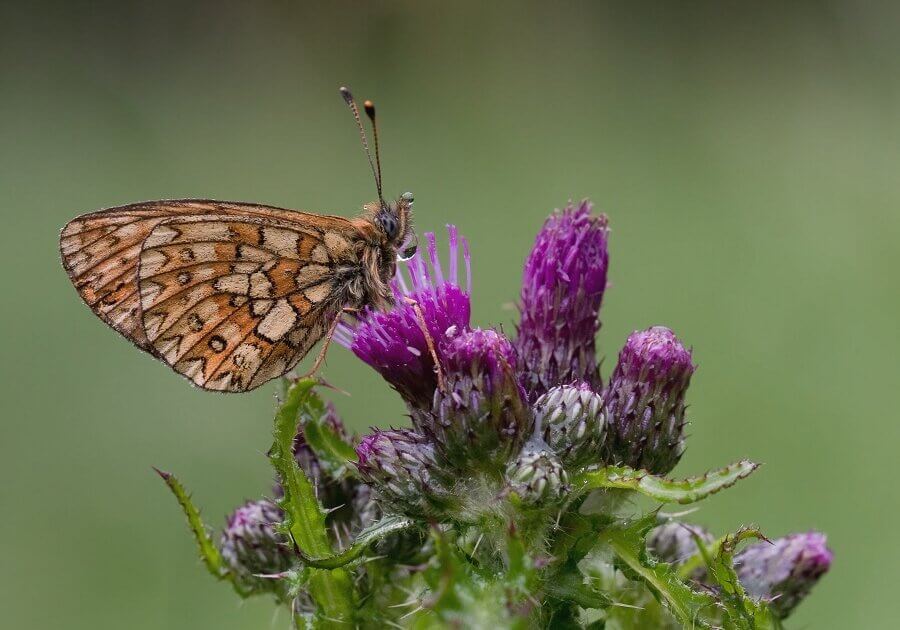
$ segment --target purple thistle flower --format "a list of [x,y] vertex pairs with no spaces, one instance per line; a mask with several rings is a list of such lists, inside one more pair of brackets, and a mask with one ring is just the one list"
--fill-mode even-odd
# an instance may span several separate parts
[[520,309],[521,316],[516,343],[526,388],[532,401],[552,387],[584,380],[599,390],[600,380],[595,354],[595,338],[600,326],[598,316],[607,282],[608,256],[608,227],[605,215],[591,216],[592,205],[588,200],[576,205],[571,203],[562,210],[554,212],[546,221],[536,240],[524,267]]
[[381,501],[406,514],[425,518],[442,507],[446,494],[435,477],[436,462],[433,444],[426,438],[411,430],[395,430],[377,430],[363,439],[356,449],[358,459],[357,466],[363,480],[371,486]]
[[605,392],[607,423],[604,458],[607,463],[623,464],[638,469],[645,469],[654,474],[665,474],[672,470],[679,460],[684,450],[683,434],[685,406],[684,397],[694,370],[691,354],[668,328],[658,326],[632,333],[620,353],[618,362]]
[[742,585],[751,596],[768,600],[773,611],[780,618],[787,617],[823,575],[829,570],[834,555],[826,545],[826,535],[812,531],[787,536],[771,542],[761,542],[748,547],[736,555],[734,561],[736,570]]
[[587,382],[569,385],[554,387],[535,401],[534,405],[535,421],[539,423],[546,442],[560,457],[566,465],[574,467],[597,463],[600,459],[600,447],[605,430],[606,420],[603,397],[592,390]]
[[241,583],[254,592],[271,592],[282,598],[287,593],[285,580],[257,577],[261,575],[274,575],[290,570],[295,562],[288,538],[276,531],[276,526],[282,522],[284,514],[273,502],[267,500],[249,501],[236,509],[228,518],[220,540],[220,549],[223,560]]
[[[384,312],[367,309],[355,326],[340,324],[334,339],[351,350],[360,358],[379,372],[401,395],[411,407],[429,408],[437,383],[434,361],[430,353],[414,307],[407,302],[407,297],[415,300],[420,308],[428,330],[436,346],[440,347],[447,337],[448,332],[468,330],[470,322],[470,299],[471,277],[470,258],[467,241],[459,236],[455,226],[448,226],[449,242],[449,268],[446,278],[438,256],[435,235],[426,233],[428,264],[421,249],[406,263],[410,281],[406,280],[399,267],[392,285],[395,303],[391,310]],[[458,273],[459,247],[461,243],[466,274],[465,289],[460,284]]]
[[515,453],[531,432],[533,420],[515,370],[516,354],[512,343],[502,334],[494,330],[476,330],[457,332],[443,342],[440,352],[445,373],[444,390],[436,390],[430,413],[412,413],[413,421],[418,430],[432,438],[443,459],[462,470],[485,467],[500,472],[511,455]]

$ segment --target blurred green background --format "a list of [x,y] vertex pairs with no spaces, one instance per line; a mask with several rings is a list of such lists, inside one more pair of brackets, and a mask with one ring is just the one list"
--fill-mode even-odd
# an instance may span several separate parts
[[[513,327],[522,262],[546,213],[570,199],[589,196],[612,218],[611,275],[600,342],[608,373],[629,331],[665,323],[693,346],[700,367],[690,391],[692,438],[678,473],[690,474],[746,456],[766,463],[755,477],[703,504],[695,519],[721,532],[756,522],[772,537],[813,527],[827,532],[836,557],[833,569],[791,620],[790,628],[896,628],[895,595],[900,539],[892,533],[900,498],[894,467],[900,434],[897,409],[900,240],[900,11],[894,3],[466,3],[410,2],[379,3],[230,2],[70,4],[4,3],[0,15],[0,198],[3,277],[0,484],[0,625],[9,628],[285,628],[288,620],[263,599],[241,603],[200,567],[183,519],[150,465],[179,473],[217,527],[232,507],[269,489],[266,458],[275,385],[244,395],[213,395],[195,389],[107,329],[82,305],[57,260],[57,231],[75,214],[131,201],[188,196],[244,200],[352,215],[374,192],[350,117],[336,91],[342,83],[379,103],[387,192],[414,191],[420,232],[455,222],[473,243],[475,322]],[[348,352],[334,345],[324,375],[353,395],[335,400],[354,428],[404,422],[398,397]]]

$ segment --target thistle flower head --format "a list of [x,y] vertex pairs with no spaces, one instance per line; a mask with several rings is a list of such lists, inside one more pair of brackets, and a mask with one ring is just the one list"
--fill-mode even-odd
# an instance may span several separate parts
[[576,467],[596,463],[600,460],[600,446],[605,429],[606,419],[603,398],[592,390],[590,384],[582,382],[576,384],[553,387],[534,402],[535,424],[539,426],[545,440],[552,450],[557,453],[566,465]]
[[430,515],[441,502],[445,494],[434,474],[436,467],[434,447],[427,438],[411,430],[377,430],[371,434],[365,436],[356,449],[359,472],[366,483],[370,484],[381,501],[406,514],[422,517]]
[[[391,310],[384,312],[368,309],[362,313],[356,325],[341,324],[335,335],[335,340],[352,350],[358,357],[378,371],[403,397],[410,406],[424,408],[430,405],[437,383],[434,361],[429,349],[416,309],[409,300],[415,301],[431,337],[438,347],[447,337],[447,331],[467,330],[470,323],[470,291],[471,283],[470,258],[467,241],[459,236],[455,227],[448,225],[449,243],[449,265],[446,277],[438,256],[435,235],[427,232],[427,260],[421,249],[407,263],[408,281],[399,268],[392,284],[395,304]],[[460,244],[467,278],[465,288],[459,283],[458,262]]]
[[475,329],[470,331],[455,332],[444,341],[440,350],[445,376],[444,390],[436,390],[430,413],[413,414],[413,420],[419,430],[432,437],[443,458],[462,469],[486,466],[502,471],[502,467],[531,432],[532,418],[515,370],[516,358],[514,347],[505,336],[494,330]]
[[781,619],[787,617],[823,575],[829,570],[834,555],[826,545],[826,536],[818,532],[793,534],[770,542],[762,542],[749,546],[734,557],[735,567],[741,583],[751,596],[768,600],[771,608]]
[[507,471],[508,487],[514,492],[527,504],[538,504],[559,499],[567,489],[567,475],[561,461],[539,435],[528,441],[517,458],[510,462]]
[[618,362],[605,392],[607,427],[604,455],[607,463],[620,463],[656,474],[666,474],[676,465],[684,450],[683,434],[686,391],[695,368],[691,354],[668,328],[658,326],[632,333],[619,355]]
[[554,212],[544,224],[525,263],[520,301],[521,319],[516,343],[526,388],[533,400],[554,386],[577,381],[585,381],[598,388],[600,384],[595,353],[595,338],[600,326],[598,316],[607,282],[608,256],[608,229],[606,216],[592,216],[592,203],[585,201],[577,205],[570,204],[561,211]]
[[286,537],[276,531],[276,527],[283,519],[283,512],[269,500],[249,501],[238,508],[228,517],[220,541],[220,551],[223,559],[230,569],[243,585],[255,592],[272,592],[283,597],[284,581],[257,576],[278,574],[290,569],[294,563],[290,544]]

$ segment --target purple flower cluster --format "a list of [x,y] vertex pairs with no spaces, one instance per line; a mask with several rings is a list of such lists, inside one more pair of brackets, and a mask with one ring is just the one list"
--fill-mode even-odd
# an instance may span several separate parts
[[[595,465],[622,465],[664,475],[674,468],[684,451],[685,397],[695,366],[691,352],[668,327],[656,326],[629,335],[605,388],[600,375],[595,342],[609,267],[607,217],[593,214],[587,201],[554,212],[545,222],[525,263],[517,336],[511,340],[495,329],[473,328],[470,319],[471,270],[469,249],[454,227],[449,227],[449,268],[442,268],[434,235],[427,234],[427,249],[408,261],[408,280],[400,269],[393,284],[395,305],[386,312],[367,311],[339,330],[337,340],[378,371],[403,397],[412,420],[412,429],[376,431],[357,446],[359,473],[383,504],[412,516],[430,518],[460,507],[473,478],[497,479],[526,505],[552,505],[566,496],[568,473]],[[751,595],[771,600],[773,609],[784,617],[829,566],[831,556],[818,536],[811,534],[750,547],[738,556],[738,574]],[[648,539],[648,549],[663,561],[678,563],[697,552],[694,534],[708,544],[713,536],[701,529],[674,523],[658,528]],[[467,281],[460,285],[460,243]],[[693,577],[702,581],[706,571],[700,568]]]
[[[418,252],[393,280],[394,307],[386,312],[367,310],[352,323],[340,325],[336,339],[379,372],[402,395],[413,421],[413,430],[434,449],[435,466],[443,466],[450,475],[478,470],[500,474],[520,451],[537,424],[550,447],[566,466],[618,463],[655,472],[669,472],[683,452],[684,396],[693,367],[689,353],[668,329],[657,327],[630,336],[608,387],[602,389],[594,339],[599,328],[599,312],[607,282],[609,228],[605,215],[592,215],[592,205],[586,201],[553,213],[540,231],[525,264],[520,305],[521,317],[516,338],[510,341],[498,330],[473,328],[470,319],[471,265],[467,243],[449,226],[449,266],[442,267],[434,234],[427,234],[427,250]],[[465,266],[465,286],[460,285],[460,262]]]
[[[567,509],[579,510],[582,494],[572,493],[600,466],[624,466],[664,476],[676,466],[685,448],[686,393],[696,368],[690,351],[669,328],[656,326],[630,334],[604,387],[595,342],[609,265],[607,219],[585,201],[555,212],[546,220],[525,263],[517,335],[510,339],[499,330],[471,325],[471,258],[466,240],[449,226],[449,264],[442,266],[435,234],[426,234],[427,246],[399,268],[392,285],[394,305],[386,311],[367,309],[339,326],[334,338],[373,368],[401,395],[413,424],[410,428],[377,430],[359,439],[349,436],[333,407],[327,406],[318,424],[349,445],[356,445],[356,475],[347,474],[346,462],[318,453],[308,442],[301,422],[292,446],[295,459],[315,487],[337,549],[383,516],[403,513],[414,521],[494,528],[499,519],[528,522],[537,541],[553,535],[541,529],[541,518],[558,519]],[[831,565],[832,556],[821,533],[810,532],[752,545],[734,556],[737,575],[751,597],[766,601],[775,615],[785,618]],[[270,592],[283,599],[286,581],[259,577],[286,572],[293,564],[292,549],[276,526],[284,517],[275,503],[264,500],[241,505],[229,518],[221,540],[222,557],[243,586],[255,592]],[[645,540],[647,552],[662,562],[680,565],[692,558],[690,579],[712,592],[722,586],[712,583],[704,565],[697,561],[698,541],[710,546],[716,537],[699,527],[671,521],[652,530]],[[377,542],[393,559],[427,560],[421,529],[415,528]]]

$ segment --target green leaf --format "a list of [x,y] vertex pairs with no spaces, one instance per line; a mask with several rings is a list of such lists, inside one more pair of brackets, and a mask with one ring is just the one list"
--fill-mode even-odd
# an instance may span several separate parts
[[644,470],[636,470],[623,466],[611,466],[582,472],[575,475],[572,480],[573,494],[577,495],[595,489],[624,489],[633,490],[664,503],[679,503],[684,504],[696,502],[733,485],[739,480],[748,476],[758,468],[758,464],[747,460],[743,460],[726,467],[708,472],[701,476],[677,480],[672,480],[653,475]]
[[710,595],[695,591],[682,581],[669,564],[656,561],[646,550],[644,539],[647,531],[656,524],[655,515],[650,515],[628,526],[611,528],[604,531],[602,537],[610,546],[621,563],[628,569],[627,574],[644,582],[652,592],[681,624],[688,628],[711,628],[710,624],[703,618],[703,613],[715,607],[717,601]]
[[600,590],[592,587],[584,582],[584,576],[577,571],[568,571],[556,574],[546,583],[546,590],[548,595],[561,600],[571,602],[585,609],[596,609],[608,607],[612,602],[608,595]]
[[[283,527],[290,535],[304,554],[315,557],[329,556],[333,554],[325,526],[325,514],[317,499],[313,485],[298,465],[293,454],[293,443],[300,416],[320,417],[324,406],[313,390],[317,382],[311,379],[302,379],[291,384],[285,392],[285,399],[275,415],[274,442],[270,452],[270,459],[281,480],[284,493],[279,505],[285,512]],[[354,614],[354,588],[348,572],[341,570],[313,570],[309,577],[310,592],[318,608],[318,618],[322,626],[345,627],[352,622]]]
[[369,545],[394,533],[410,528],[416,523],[412,520],[401,516],[392,515],[384,518],[378,522],[360,532],[352,545],[340,553],[324,557],[311,557],[301,552],[301,558],[308,566],[321,569],[332,569],[344,566],[360,557]]
[[338,433],[321,421],[324,416],[324,409],[323,413],[314,418],[308,418],[303,424],[304,435],[307,443],[314,452],[326,473],[333,478],[337,479],[343,477],[348,470],[352,471],[354,467],[347,465],[358,460],[354,447],[343,439]]
[[177,500],[187,518],[189,526],[194,536],[198,546],[201,559],[209,572],[218,579],[229,581],[241,597],[246,597],[250,594],[236,579],[224,564],[219,551],[212,539],[207,528],[203,522],[198,508],[194,505],[190,496],[177,478],[173,475],[154,467],[154,469],[164,481]]
[[780,627],[780,623],[771,612],[767,604],[753,599],[748,595],[740,582],[734,567],[734,551],[739,543],[748,539],[756,539],[767,540],[759,530],[754,528],[742,528],[738,532],[725,536],[717,546],[715,555],[710,555],[708,549],[695,533],[694,538],[708,567],[708,579],[719,586],[720,599],[732,627],[750,630],[772,630]]

